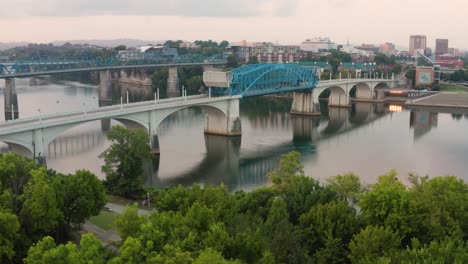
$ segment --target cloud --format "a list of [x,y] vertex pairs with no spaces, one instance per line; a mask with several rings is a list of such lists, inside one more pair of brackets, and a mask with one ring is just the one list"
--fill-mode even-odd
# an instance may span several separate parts
[[298,0],[136,0],[38,0],[18,0],[7,3],[2,3],[2,7],[0,10],[0,17],[15,18],[28,16],[45,17],[67,17],[97,15],[130,15],[153,16],[174,16],[197,17],[243,17],[266,16],[290,16],[294,15],[298,4]]

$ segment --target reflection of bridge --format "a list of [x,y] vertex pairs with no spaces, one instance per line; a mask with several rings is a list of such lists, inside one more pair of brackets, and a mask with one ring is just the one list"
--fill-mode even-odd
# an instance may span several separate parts
[[268,180],[266,176],[278,166],[279,156],[293,150],[299,151],[304,159],[310,159],[317,155],[316,144],[322,141],[341,136],[356,130],[373,122],[384,116],[386,112],[382,105],[375,105],[367,103],[355,103],[351,109],[341,108],[329,108],[329,119],[301,116],[286,116],[282,113],[273,113],[267,117],[261,117],[249,118],[249,122],[254,128],[258,126],[264,129],[276,130],[292,126],[292,139],[287,139],[274,145],[270,145],[255,150],[241,151],[241,137],[226,137],[214,135],[205,135],[206,155],[202,161],[194,167],[169,179],[162,181],[157,177],[158,173],[156,168],[151,179],[146,180],[148,184],[157,186],[162,185],[174,185],[179,184],[188,185],[192,184],[194,180],[203,184],[217,184],[224,183],[236,190],[241,189],[245,190],[264,185]]
[[[206,112],[205,127],[205,133],[229,136],[236,136],[241,135],[241,127],[239,115],[239,100],[244,97],[257,96],[268,94],[295,91],[292,112],[296,114],[315,114],[317,94],[314,89],[324,89],[331,88],[330,105],[348,107],[349,101],[345,102],[340,95],[338,101],[333,99],[336,93],[341,93],[340,89],[349,88],[356,86],[360,89],[373,89],[380,84],[393,83],[395,80],[359,79],[337,80],[317,84],[315,69],[303,68],[293,64],[285,65],[251,65],[242,70],[235,70],[224,75],[227,86],[224,92],[226,96],[214,97],[210,95],[186,96],[161,100],[155,94],[155,100],[137,103],[103,107],[96,109],[86,109],[82,111],[66,113],[15,120],[8,122],[0,123],[0,140],[19,148],[27,149],[36,158],[44,157],[49,143],[66,130],[81,124],[96,120],[109,119],[114,119],[130,127],[138,127],[146,129],[150,135],[150,141],[155,153],[159,153],[157,129],[163,120],[173,113],[189,107],[196,106],[200,107]],[[205,78],[206,84],[215,84],[220,78]],[[370,95],[369,91],[361,94]],[[218,93],[221,88],[216,88]]]
[[102,130],[96,130],[92,131],[88,131],[64,135],[59,136],[52,141],[48,146],[48,157],[52,159],[67,157],[89,152],[96,148],[98,146],[104,144],[105,140],[106,140],[105,135]]

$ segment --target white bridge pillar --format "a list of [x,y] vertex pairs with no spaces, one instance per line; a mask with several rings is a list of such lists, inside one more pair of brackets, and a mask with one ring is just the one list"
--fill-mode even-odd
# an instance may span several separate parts
[[313,91],[307,92],[294,92],[293,99],[293,101],[291,109],[291,114],[298,115],[320,116],[320,110],[318,97],[319,95],[318,93]]
[[[105,70],[107,71],[100,71],[99,74],[100,85],[99,86],[99,99],[98,103],[99,107],[107,106],[112,105],[112,76],[110,70]],[[109,119],[102,119],[101,122],[101,127],[103,132],[109,131],[111,126],[110,122],[112,121]]]
[[47,143],[44,139],[43,131],[39,128],[40,129],[35,129],[33,132],[33,156],[34,160],[38,162],[41,165],[46,166],[46,150],[48,147]]
[[168,97],[171,97],[180,96],[179,83],[177,68],[178,67],[169,67],[168,70],[167,90],[167,92]]
[[5,119],[6,120],[18,119],[19,117],[18,101],[15,83],[15,79],[13,78],[6,78],[5,81],[4,103],[4,107]]
[[221,102],[226,105],[222,106],[226,110],[226,114],[217,109],[209,108],[206,110],[205,121],[205,127],[204,132],[207,134],[211,134],[229,136],[240,136],[242,133],[241,129],[241,125],[239,105],[239,99],[230,99]]

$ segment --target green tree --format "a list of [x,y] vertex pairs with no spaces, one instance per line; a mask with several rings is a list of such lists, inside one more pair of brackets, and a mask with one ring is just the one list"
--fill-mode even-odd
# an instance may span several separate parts
[[396,253],[400,247],[400,238],[397,233],[395,233],[388,227],[375,226],[369,225],[359,233],[355,235],[349,245],[350,252],[349,255],[349,259],[354,263],[377,263],[377,260],[381,257],[389,258],[396,254]]
[[266,242],[269,247],[270,252],[274,255],[275,261],[277,263],[306,263],[310,261],[306,250],[300,244],[296,228],[289,222],[289,215],[286,203],[282,197],[275,197],[266,222],[264,228]]
[[114,126],[107,134],[107,138],[112,141],[112,145],[98,157],[103,158],[105,164],[101,167],[106,177],[105,185],[111,193],[128,197],[135,197],[141,192],[142,188],[143,162],[150,159],[150,148],[148,144],[148,135],[143,129],[128,129],[121,126]]
[[250,56],[249,59],[249,64],[258,64],[259,62],[257,56]]
[[70,242],[63,245],[56,245],[53,239],[49,236],[45,237],[40,241],[29,249],[27,257],[24,259],[24,263],[29,264],[47,264],[51,263],[58,264],[84,264],[88,263],[99,264],[105,264],[109,254],[102,245],[100,241],[95,238],[93,234],[85,234],[81,239],[79,248],[74,244]]
[[396,171],[392,171],[387,174],[379,177],[377,183],[371,185],[371,189],[363,194],[358,204],[361,208],[361,212],[364,223],[368,225],[376,225],[388,227],[395,231],[399,231],[399,233],[404,239],[404,243],[408,243],[411,237],[411,233],[414,231],[413,220],[410,214],[410,196],[405,185],[404,185],[398,180]]
[[452,176],[446,176],[444,177],[436,177],[429,180],[425,178],[420,181],[416,180],[416,184],[410,189],[411,207],[411,217],[416,229],[413,236],[419,238],[422,242],[427,243],[434,240],[455,239],[468,239],[468,224],[466,220],[468,216],[468,186],[462,180]]
[[433,241],[429,244],[421,245],[418,240],[413,240],[413,248],[408,247],[407,249],[400,252],[395,258],[396,262],[404,264],[421,263],[443,263],[447,264],[456,263],[468,263],[468,244],[466,241],[456,240]]
[[239,63],[236,56],[231,54],[227,58],[227,62],[226,67],[230,68],[231,69],[237,68],[239,65]]
[[168,72],[168,68],[164,67],[160,67],[155,69],[153,74],[151,75],[152,85],[153,92],[156,92],[158,88],[159,89],[161,98],[162,97],[167,97],[167,92]]
[[22,226],[25,230],[27,235],[34,240],[36,240],[47,234],[51,234],[56,228],[63,218],[63,214],[58,207],[59,202],[57,198],[57,193],[51,184],[49,184],[48,176],[46,173],[45,168],[30,171],[32,176],[24,188],[24,191],[20,198],[23,203],[19,218]]
[[140,228],[142,223],[146,222],[146,216],[138,216],[138,208],[136,204],[126,207],[121,215],[116,218],[115,222],[119,235],[124,241],[127,237],[134,236],[139,233]]
[[124,45],[121,45],[117,46],[113,49],[118,52],[119,51],[123,51],[127,49],[128,48]]
[[359,196],[362,192],[362,188],[359,177],[357,175],[350,173],[351,174],[339,175],[334,176],[327,179],[328,185],[331,189],[337,193],[339,199],[346,201],[351,204],[356,204],[359,200]]
[[61,197],[61,201],[62,207],[60,208],[63,213],[65,225],[69,227],[72,225],[78,225],[82,223],[91,216],[99,214],[100,211],[106,202],[106,197],[104,185],[94,174],[86,170],[78,170],[75,175],[60,175],[54,180],[55,185],[54,187]]
[[224,49],[225,48],[229,46],[229,42],[225,40],[224,40],[220,42],[219,47]]
[[194,264],[204,264],[208,263],[213,264],[240,264],[240,262],[239,261],[231,260],[226,260],[222,255],[222,254],[212,249],[208,248],[208,249],[203,250],[198,257],[193,263]]
[[17,232],[19,231],[20,225],[17,216],[5,210],[0,207],[0,259],[1,263],[6,263],[11,260],[14,255],[15,255],[14,246],[15,241],[18,237]]
[[21,208],[21,204],[19,200],[19,196],[23,193],[23,189],[26,184],[29,180],[31,176],[30,173],[31,170],[39,168],[40,166],[30,159],[24,157],[17,154],[10,153],[6,154],[0,154],[0,186],[10,190],[12,195],[12,204],[14,213],[18,213]]
[[349,206],[345,201],[333,201],[326,204],[318,204],[311,208],[307,214],[302,215],[300,219],[301,233],[305,244],[310,253],[315,255],[318,263],[320,259],[328,263],[342,263],[346,260],[347,250],[346,246],[358,228],[358,223],[355,210]]

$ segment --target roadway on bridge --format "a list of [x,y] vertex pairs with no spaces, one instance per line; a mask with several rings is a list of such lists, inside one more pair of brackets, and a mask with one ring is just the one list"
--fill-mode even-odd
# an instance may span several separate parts
[[85,121],[91,121],[116,117],[126,114],[147,111],[151,109],[157,109],[175,107],[183,105],[194,105],[204,103],[209,99],[210,101],[223,100],[232,97],[230,96],[208,98],[210,97],[206,94],[192,96],[171,98],[158,100],[146,101],[137,103],[123,104],[116,105],[97,108],[89,108],[79,111],[43,116],[38,116],[9,121],[0,122],[0,135],[3,135],[20,132],[42,127],[50,127],[52,126]]

